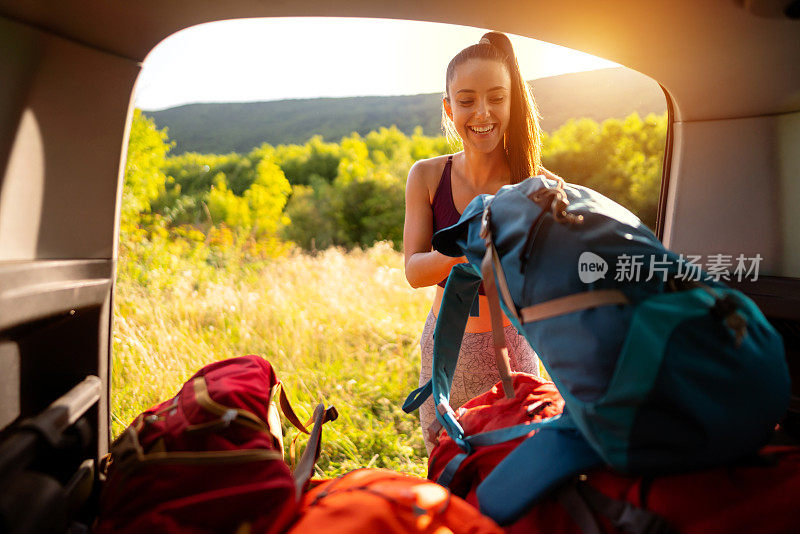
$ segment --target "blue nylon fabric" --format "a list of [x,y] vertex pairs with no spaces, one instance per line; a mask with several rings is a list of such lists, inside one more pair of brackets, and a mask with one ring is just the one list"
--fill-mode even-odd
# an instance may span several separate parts
[[510,427],[480,433],[467,436],[465,440],[473,446],[478,447],[494,445],[515,439],[524,436],[533,431],[546,426],[555,426],[554,422],[561,419],[561,415],[556,417],[547,419],[537,422],[526,424],[521,424]]
[[572,415],[585,432],[585,437],[602,455],[609,464],[623,468],[629,466],[628,445],[638,402],[646,397],[653,386],[663,362],[667,343],[676,326],[687,319],[707,314],[707,310],[713,303],[713,297],[701,288],[693,290],[654,296],[636,308],[627,339],[606,395],[600,400],[590,403],[571,403],[573,407]]
[[[560,415],[541,421],[509,427],[467,436],[463,439],[473,447],[480,447],[494,445],[515,439],[541,429],[552,430],[566,430],[574,433],[575,427],[573,422],[567,417]],[[444,486],[448,486],[462,464],[469,457],[469,452],[464,452],[453,457],[442,472],[436,482]],[[525,469],[529,468],[526,463]]]
[[402,407],[403,411],[406,413],[410,413],[419,408],[432,393],[432,382],[430,379],[428,382],[413,391],[409,394]]
[[542,428],[512,451],[484,480],[478,487],[476,492],[480,511],[494,520],[502,526],[512,523],[528,510],[535,502],[549,491],[570,477],[603,464],[602,460],[577,430]]
[[460,453],[453,457],[450,461],[437,479],[436,482],[443,486],[448,487],[463,462],[469,455],[466,453]]
[[[481,281],[476,269],[468,264],[460,264],[453,267],[447,282],[434,333],[433,369],[432,378],[429,383],[436,406],[445,401],[449,405],[450,389],[467,320],[466,313]],[[437,410],[435,414],[449,435],[465,453],[454,458],[440,477],[440,483],[446,485],[465,458],[472,452],[474,446],[482,446],[500,443],[525,435],[538,428],[550,427],[561,428],[575,426],[566,418],[556,417],[535,423],[516,426],[466,437],[462,427],[450,413],[442,414]],[[428,383],[411,393],[404,406],[413,409],[427,398]]]
[[[663,275],[646,280],[650,262],[665,261],[666,274],[676,276],[682,260],[668,249],[629,211],[591,189],[568,184],[563,187],[569,201],[567,212],[584,216],[581,225],[561,224],[527,197],[535,190],[556,187],[556,181],[537,176],[499,190],[496,195],[480,195],[469,204],[458,223],[434,234],[433,248],[451,256],[465,255],[477,272],[486,246],[479,234],[484,206],[490,206],[493,236],[515,308],[521,308],[589,290],[616,289],[626,294],[631,304],[603,306],[522,325],[512,317],[512,322],[537,352],[562,395],[582,435],[611,465],[627,472],[652,472],[721,463],[722,458],[740,457],[754,451],[753,443],[761,443],[789,404],[788,377],[781,338],[750,300],[701,273],[701,280],[718,293],[717,298],[700,295],[703,290],[669,293]],[[731,330],[718,318],[709,319],[711,310],[725,294],[737,295],[738,313],[747,320],[748,330],[741,347],[736,348]],[[608,265],[605,276],[589,283],[581,282],[578,271],[579,257],[589,251]],[[641,257],[640,280],[616,280],[617,261],[622,255]],[[744,412],[747,418],[738,417],[742,393],[759,400]],[[733,429],[748,436],[746,440],[730,439]],[[707,443],[713,443],[716,451],[704,452]],[[436,329],[455,328],[463,333],[459,326],[441,325]],[[693,465],[695,456],[706,464]],[[648,436],[649,441],[637,439],[639,434]],[[502,309],[510,316],[503,300]]]
[[[546,185],[554,188],[556,182],[535,176],[517,185],[502,187],[495,196],[483,195],[472,200],[457,224],[436,233],[433,239],[434,249],[455,256],[465,255],[472,265],[479,266],[485,250],[484,240],[480,236],[480,223],[484,205],[491,204],[492,221],[502,221],[492,232],[507,278],[512,300],[520,308],[593,289],[620,289],[635,303],[660,290],[663,283],[655,279],[644,284],[614,282],[614,265],[619,254],[650,256],[664,254],[676,260],[675,255],[663,248],[654,235],[630,212],[605,197],[580,186],[565,186],[570,202],[567,211],[582,214],[585,222],[578,227],[555,223],[549,213],[544,217],[535,235],[530,236],[530,230],[542,209],[527,196]],[[543,362],[552,376],[559,376],[564,386],[581,401],[589,401],[603,396],[623,344],[632,311],[631,307],[607,306],[582,311],[526,325],[521,329],[534,349],[543,356]],[[591,284],[581,282],[577,272],[580,254],[592,251],[610,266],[606,277]],[[547,354],[559,354],[558,358],[547,358]],[[525,276],[522,271],[538,275]]]
[[[668,360],[659,370],[652,387],[630,422],[631,426],[627,461],[631,472],[648,472],[657,470],[664,465],[677,465],[685,470],[734,461],[758,449],[769,441],[775,422],[782,417],[787,407],[791,388],[787,367],[772,361],[771,355],[783,353],[782,340],[774,332],[754,303],[739,292],[731,289],[714,289],[720,295],[731,295],[740,303],[739,313],[747,319],[748,331],[739,349],[735,349],[735,337],[732,331],[709,314],[697,315],[677,324],[665,344],[664,351]],[[713,298],[706,293],[686,292],[656,297],[641,305],[642,316],[652,324],[664,322],[664,315],[650,303],[660,298],[659,306],[668,305],[678,308],[690,308],[692,303],[678,302],[678,296],[688,300],[694,297],[711,306]],[[599,411],[604,421],[612,417],[608,402]],[[698,358],[698,354],[715,352],[721,356],[716,358]],[[639,338],[639,347],[646,346],[648,340]],[[620,392],[616,404],[625,402]],[[612,385],[609,390],[622,391]],[[740,394],[732,397],[731,390]]]

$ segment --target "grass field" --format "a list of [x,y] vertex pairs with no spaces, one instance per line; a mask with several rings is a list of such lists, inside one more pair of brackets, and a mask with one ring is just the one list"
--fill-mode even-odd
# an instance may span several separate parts
[[[321,400],[338,408],[340,419],[324,426],[322,455],[318,464],[320,473],[330,477],[361,466],[383,467],[425,476],[426,456],[416,414],[407,415],[399,408],[408,392],[417,386],[419,367],[418,338],[435,290],[411,290],[403,275],[402,256],[385,243],[364,251],[344,252],[333,248],[313,256],[293,252],[273,260],[247,264],[185,250],[177,252],[157,243],[135,241],[122,244],[115,302],[112,386],[112,424],[115,437],[142,410],[175,394],[185,380],[206,363],[246,354],[261,354],[274,365],[302,419]],[[285,433],[290,439],[295,429],[285,426]]]

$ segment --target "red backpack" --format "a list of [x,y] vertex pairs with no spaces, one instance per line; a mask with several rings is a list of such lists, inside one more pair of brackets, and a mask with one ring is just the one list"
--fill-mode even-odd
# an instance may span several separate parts
[[305,453],[293,475],[283,459],[282,430],[274,400],[277,396],[287,418],[302,431],[309,432],[294,414],[270,364],[261,357],[251,355],[213,363],[203,368],[186,383],[175,397],[144,412],[113,443],[105,468],[106,480],[101,496],[99,518],[94,531],[98,533],[135,533],[146,532],[187,533],[233,533],[242,529],[257,532],[278,532],[295,517],[298,499],[319,453],[319,438],[322,423],[336,418],[335,409],[316,406],[314,427]]
[[[800,532],[800,447],[785,446],[766,448],[747,461],[724,467],[659,477],[626,477],[607,467],[594,469],[574,479],[567,480],[504,527],[507,534],[539,533],[546,534],[663,534],[680,532],[685,534],[726,533],[779,533]],[[526,490],[515,483],[513,466],[497,466],[533,432],[508,431],[558,415],[565,405],[553,384],[529,375],[512,373],[515,397],[505,398],[501,381],[487,392],[467,402],[456,415],[465,435],[472,436],[473,451],[468,456],[445,431],[440,437],[429,458],[429,478],[444,484],[469,503],[480,509],[479,490],[488,491],[484,481],[492,475],[490,494],[502,500]],[[501,439],[509,434],[518,436],[507,440]],[[496,475],[505,470],[504,480]]]

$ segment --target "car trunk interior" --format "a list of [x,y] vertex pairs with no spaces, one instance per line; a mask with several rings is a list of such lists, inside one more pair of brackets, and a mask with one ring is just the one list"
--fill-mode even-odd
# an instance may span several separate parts
[[[572,0],[560,3],[532,2],[522,9],[507,1],[495,5],[449,1],[423,5],[310,0],[288,3],[182,1],[174,2],[19,2],[0,0],[0,173],[0,488],[0,531],[41,532],[61,529],[72,520],[90,523],[96,462],[108,452],[112,315],[119,218],[126,145],[132,112],[131,97],[144,57],[162,39],[179,30],[200,23],[229,18],[279,16],[346,16],[403,18],[490,27],[586,51],[640,71],[661,83],[672,104],[669,143],[658,235],[670,249],[689,254],[762,255],[759,280],[732,284],[753,298],[783,336],[793,381],[793,400],[785,427],[800,436],[800,222],[796,209],[800,199],[800,23],[775,13],[770,2],[618,2],[614,7]],[[645,22],[653,31],[640,32]]]

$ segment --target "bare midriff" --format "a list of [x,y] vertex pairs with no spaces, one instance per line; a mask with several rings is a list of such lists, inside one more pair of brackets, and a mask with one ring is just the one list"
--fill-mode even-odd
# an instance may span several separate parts
[[[492,330],[491,321],[488,305],[488,298],[484,295],[479,295],[479,316],[475,317],[470,316],[466,325],[465,332],[473,333],[488,332]],[[436,285],[436,294],[433,302],[432,309],[434,316],[438,317],[444,291],[442,287]],[[511,324],[509,319],[503,313],[503,326],[505,327]]]

